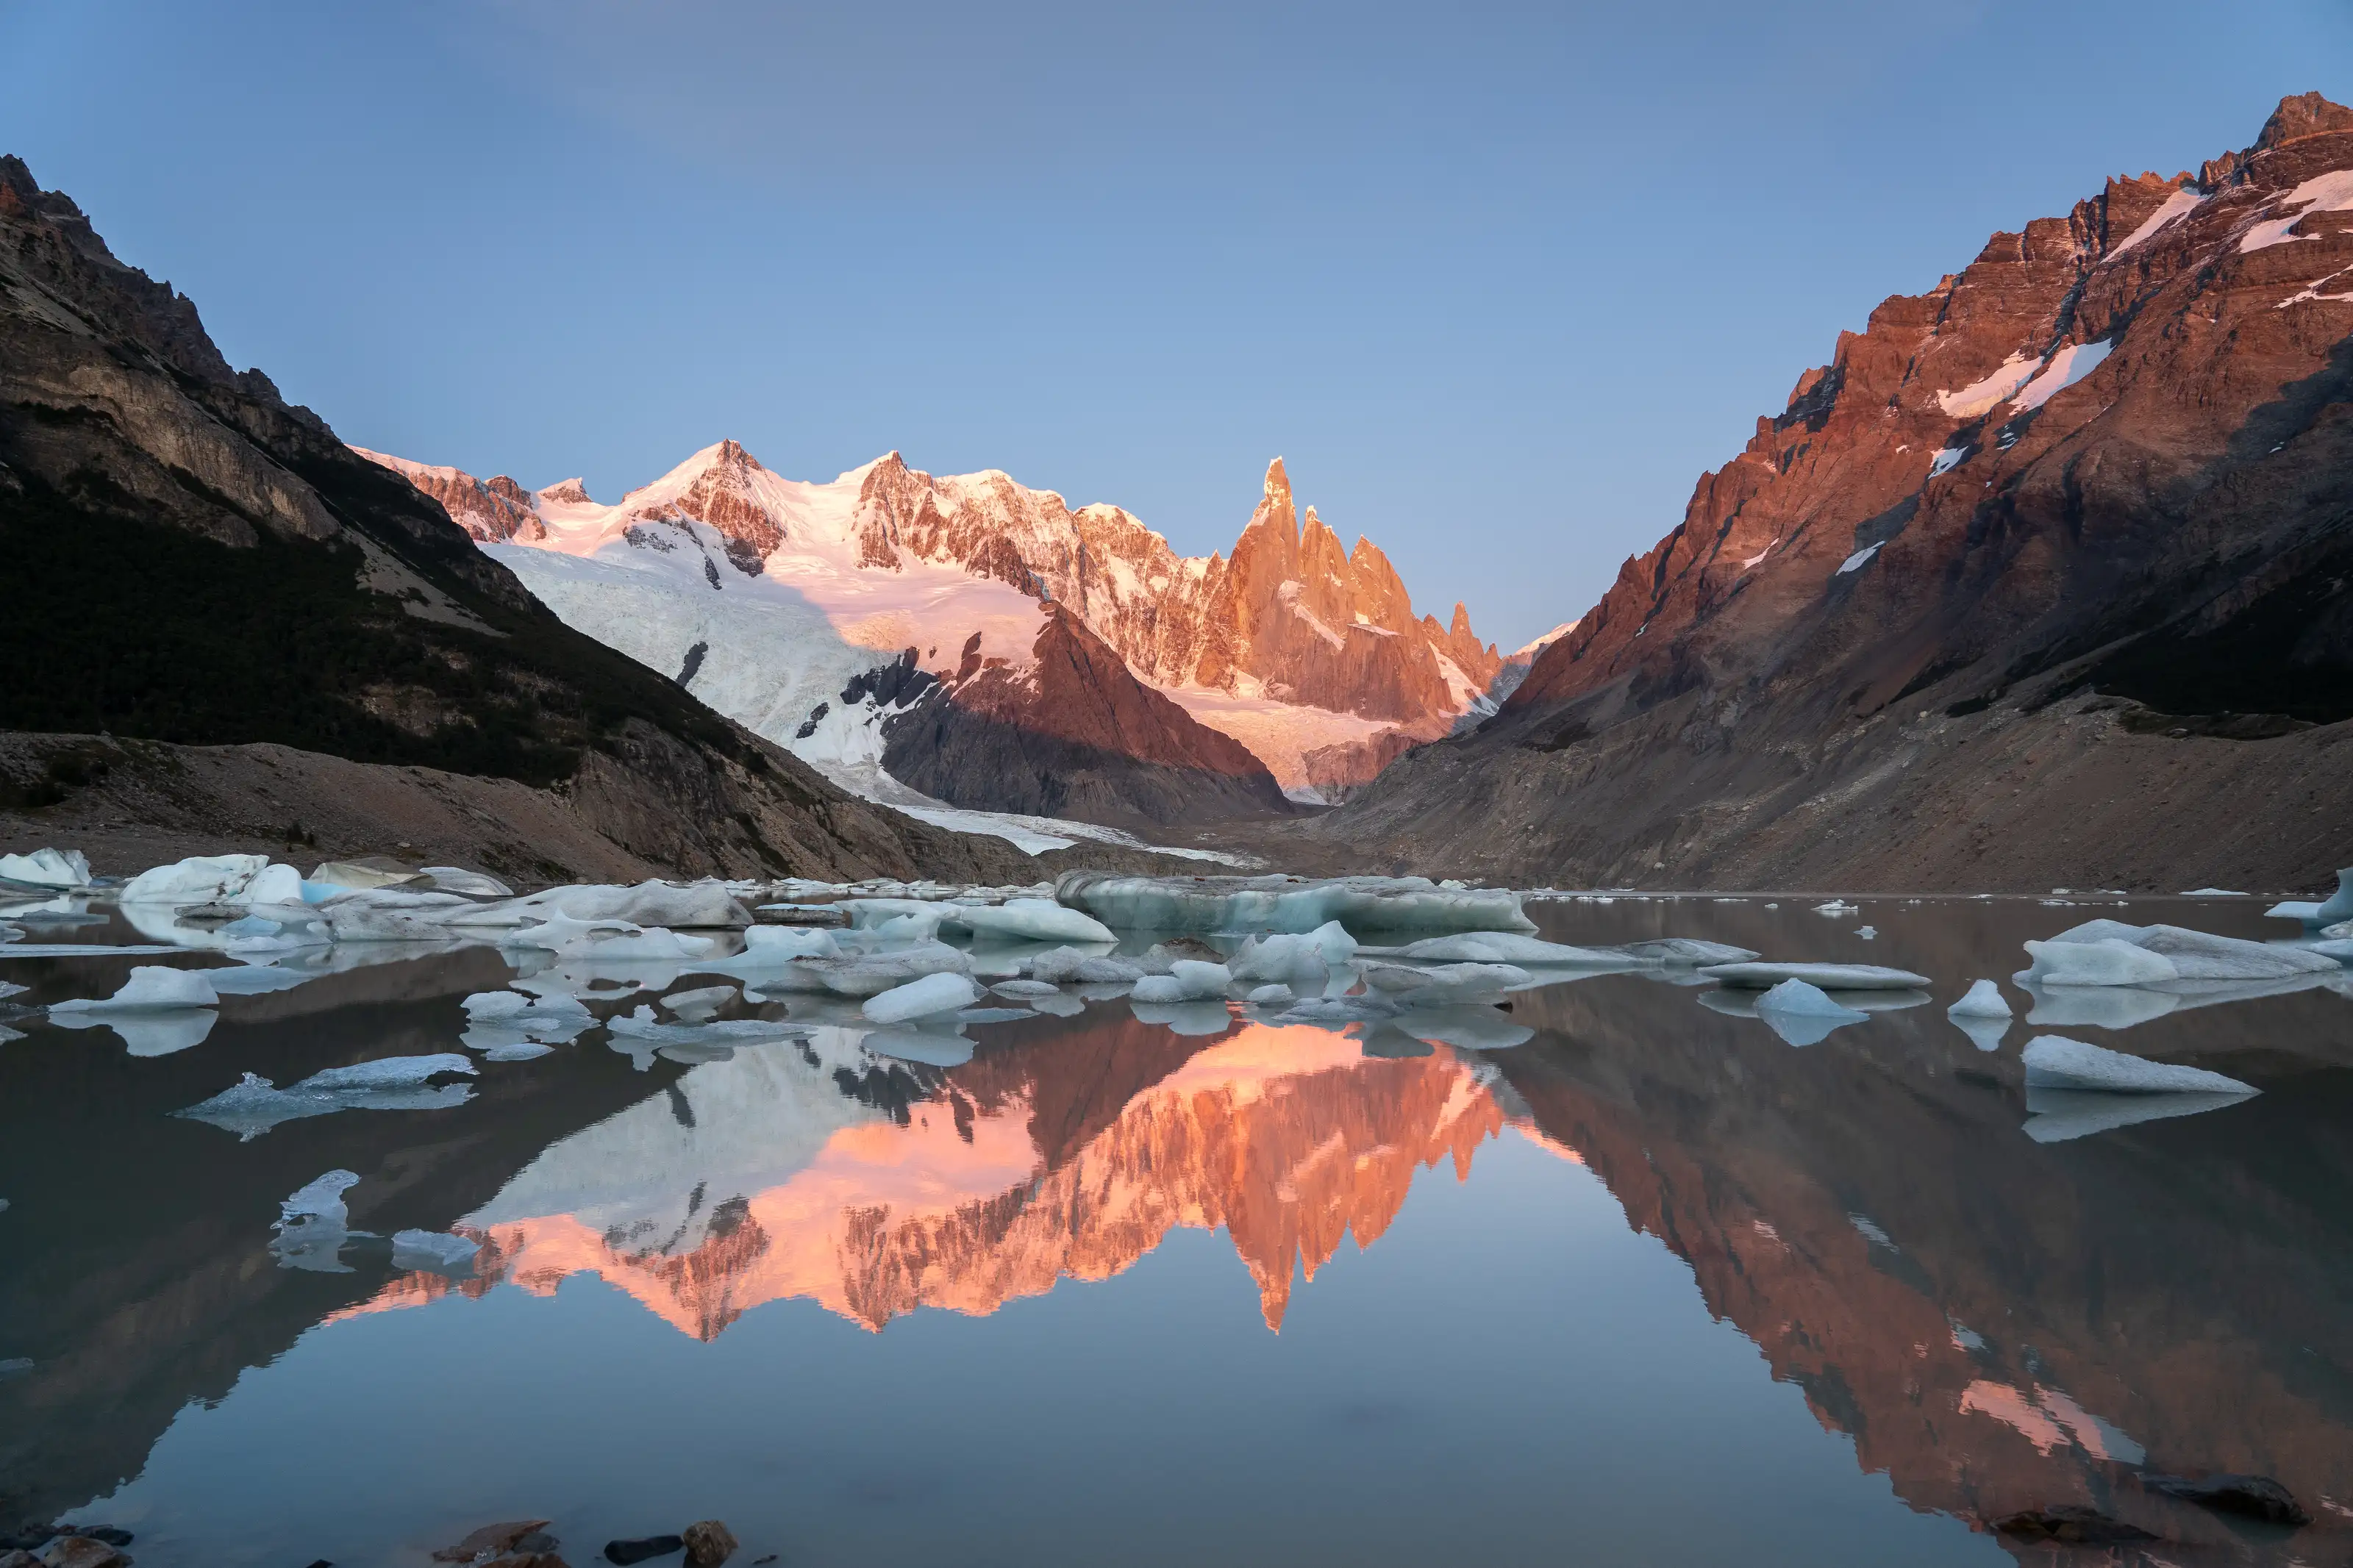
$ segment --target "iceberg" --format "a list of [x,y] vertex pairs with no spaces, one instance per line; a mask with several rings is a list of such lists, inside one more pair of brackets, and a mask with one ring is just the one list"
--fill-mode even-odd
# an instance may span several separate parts
[[940,970],[868,997],[860,1009],[864,1016],[876,1024],[897,1025],[971,1006],[982,995],[979,988],[965,973]]
[[417,884],[422,879],[420,873],[403,870],[389,870],[351,862],[328,861],[315,867],[306,880],[315,886],[331,889],[368,889]]
[[1060,995],[1060,988],[1051,983],[1032,979],[1014,978],[997,983],[990,989],[999,995],[1026,1002]]
[[427,1110],[454,1108],[470,1098],[470,1085],[428,1086],[430,1078],[443,1074],[474,1074],[476,1069],[470,1059],[451,1052],[432,1055],[385,1058],[322,1071],[282,1089],[260,1076],[246,1072],[238,1084],[202,1102],[169,1114],[237,1132],[245,1142],[285,1121],[349,1110]]
[[2009,1020],[2014,1013],[1995,980],[1985,978],[1974,982],[1966,994],[1947,1009],[1947,1017],[1957,1018],[1963,1017]]
[[1133,1003],[1161,1004],[1205,1000],[1221,1000],[1234,981],[1229,968],[1221,963],[1182,959],[1174,961],[1167,974],[1146,974],[1136,980],[1130,994]]
[[1029,975],[1037,980],[1054,983],[1103,984],[1128,984],[1144,976],[1144,967],[1134,960],[1112,955],[1089,953],[1074,948],[1060,947],[1039,954],[1029,962]]
[[1932,984],[1927,977],[1906,971],[1880,965],[1745,961],[1732,963],[1704,965],[1696,973],[1732,988],[1763,990],[1794,979],[1822,990],[1902,990],[1927,988]]
[[743,961],[839,956],[841,945],[831,931],[820,928],[766,925],[755,925],[744,931],[744,950]]
[[2353,868],[2344,868],[2337,871],[2338,888],[2328,899],[2320,904],[2313,918],[2315,923],[2325,925],[2353,919]]
[[[934,973],[950,973],[968,976],[972,964],[966,954],[944,943],[931,942],[892,952],[836,959],[797,961],[788,977],[814,982],[816,986],[839,995],[868,998]],[[763,984],[770,989],[779,988],[780,982],[764,978]]]
[[36,887],[74,889],[89,887],[93,878],[87,857],[79,850],[62,851],[47,847],[29,855],[0,855],[0,879]]
[[145,903],[191,904],[229,900],[237,897],[269,864],[265,855],[226,855],[210,857],[194,857],[142,872],[122,889],[119,900],[124,904]]
[[1517,933],[1482,931],[1423,939],[1395,949],[1383,949],[1378,956],[1426,962],[1463,962],[1478,963],[1606,968],[1625,966],[1631,955],[1624,950],[1591,949],[1553,942]]
[[356,1173],[337,1168],[325,1173],[281,1201],[280,1218],[274,1222],[270,1249],[280,1267],[321,1272],[351,1272],[339,1259],[340,1249],[352,1238],[343,1194],[361,1179]]
[[1469,995],[1497,993],[1533,984],[1534,977],[1527,970],[1507,963],[1462,963],[1425,968],[1373,962],[1361,964],[1360,971],[1367,987],[1411,1003],[1417,1000],[1444,1001]]
[[2186,1093],[2246,1095],[2258,1092],[2253,1086],[2205,1069],[2156,1062],[2062,1037],[2045,1035],[2030,1041],[2023,1053],[2028,1088],[2070,1089],[2129,1094]]
[[501,881],[485,874],[450,867],[427,867],[422,868],[421,875],[435,889],[475,897],[511,899],[515,896],[512,888]]
[[2092,941],[2027,941],[2024,945],[2032,965],[2013,977],[2021,985],[2054,986],[2137,986],[2179,980],[2180,973],[2169,959],[2113,936]]
[[1092,916],[1048,899],[1017,898],[997,905],[946,905],[948,921],[969,928],[976,936],[1055,942],[1115,942],[1114,932]]
[[2116,941],[2162,956],[2173,965],[2176,978],[2187,981],[2218,980],[2228,981],[2267,980],[2329,971],[2332,963],[2307,949],[2221,936],[2166,924],[2137,926],[2105,919],[2086,921],[2049,940],[2086,945]]
[[1248,993],[1247,999],[1251,1005],[1263,1007],[1277,1007],[1289,1005],[1293,1001],[1293,992],[1287,984],[1274,983],[1258,986]]
[[1755,951],[1722,943],[1672,936],[1622,944],[1616,950],[1637,961],[1669,965],[1718,965],[1748,962],[1759,957]]
[[1757,1016],[1790,1046],[1806,1047],[1818,1043],[1836,1028],[1865,1020],[1869,1015],[1840,1005],[1822,990],[1802,979],[1787,979],[1762,993],[1754,1002]]
[[1827,917],[1837,918],[1853,914],[1859,912],[1859,906],[1835,899],[1814,907],[1814,912]]
[[68,1012],[111,1012],[171,1010],[217,1006],[219,996],[204,972],[160,966],[133,967],[127,983],[111,996],[104,999],[71,999],[51,1005],[51,1015]]
[[1305,933],[1334,921],[1353,931],[1388,930],[1535,931],[1522,910],[1520,894],[1502,889],[1450,889],[1420,878],[1351,877],[1309,881],[1282,876],[1166,878],[1071,869],[1057,879],[1054,896],[1060,904],[1084,910],[1113,928],[1145,930]]
[[1360,951],[1359,945],[1337,921],[1330,921],[1308,932],[1252,935],[1228,961],[1234,980],[1286,980],[1313,967],[1325,969],[1346,963]]
[[2333,939],[2314,942],[2306,951],[2328,958],[2341,965],[2353,964],[2353,939]]
[[2149,1121],[2199,1114],[2242,1102],[2253,1096],[2240,1092],[2132,1094],[2028,1087],[2025,1103],[2030,1115],[2022,1130],[2038,1143],[2054,1143]]
[[467,923],[517,923],[527,915],[558,913],[577,921],[623,921],[640,927],[744,929],[753,924],[751,914],[721,880],[707,879],[685,884],[652,880],[632,887],[590,884],[558,887],[499,904],[480,906],[480,915]]
[[427,1271],[453,1277],[470,1276],[474,1258],[480,1250],[480,1243],[455,1234],[406,1229],[393,1234],[391,1267],[399,1271]]

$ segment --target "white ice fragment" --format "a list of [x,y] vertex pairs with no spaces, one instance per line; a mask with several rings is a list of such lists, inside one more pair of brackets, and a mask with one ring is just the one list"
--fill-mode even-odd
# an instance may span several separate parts
[[958,904],[946,906],[949,921],[968,927],[976,936],[1067,942],[1115,941],[1114,932],[1092,916],[1048,899],[1018,898],[993,906]]
[[1535,977],[1525,968],[1504,963],[1466,963],[1421,967],[1367,961],[1359,967],[1368,987],[1408,1001],[1451,1001],[1463,996],[1489,994],[1531,984]]
[[2319,905],[2313,917],[2313,923],[2325,925],[2353,919],[2353,868],[2337,871],[2339,884],[2336,892]]
[[1653,939],[1622,944],[1617,951],[1640,961],[1675,966],[1717,965],[1752,961],[1760,956],[1754,951],[1731,945],[1687,938],[1672,937]]
[[2013,1016],[2013,1009],[2001,993],[1998,981],[1989,978],[1982,978],[1974,982],[1968,992],[1947,1009],[1948,1017],[1997,1018],[2007,1020]]
[[2244,897],[2248,895],[2241,891],[2212,887],[2207,887],[2188,890],[2179,896],[2189,897]]
[[860,1010],[864,1016],[875,1023],[888,1025],[900,1024],[969,1006],[980,997],[980,990],[966,973],[943,971],[930,973],[867,998]]
[[52,847],[46,847],[27,855],[14,854],[0,856],[0,879],[37,887],[75,889],[90,886],[92,875],[87,857],[79,850],[61,851]]
[[2336,938],[2314,942],[2306,951],[2329,958],[2340,964],[2353,964],[2353,939]]
[[1423,939],[1384,952],[1388,956],[1419,961],[1600,968],[1623,967],[1630,955],[1625,950],[1593,949],[1563,944],[1515,933],[1481,931]]
[[361,1179],[353,1173],[339,1169],[325,1173],[280,1202],[280,1216],[271,1226],[276,1233],[269,1245],[280,1267],[318,1272],[351,1272],[339,1259],[340,1249],[352,1238],[343,1194]]
[[2030,1041],[2022,1054],[2029,1088],[2093,1090],[2108,1093],[2215,1093],[2245,1095],[2259,1092],[2250,1085],[2205,1069],[2156,1062],[2062,1037],[2045,1035]]
[[841,952],[839,942],[831,931],[820,928],[756,925],[744,931],[744,961],[814,957],[835,957]]
[[995,984],[990,989],[1000,995],[1026,1002],[1061,995],[1060,987],[1051,983],[1032,979],[1015,978]]
[[1798,980],[1827,991],[1906,990],[1928,987],[1931,983],[1925,975],[1881,965],[1752,961],[1702,966],[1696,973],[1735,989],[1762,990],[1789,980]]
[[1521,895],[1505,889],[1444,889],[1424,878],[1350,877],[1309,882],[1285,877],[1158,878],[1074,870],[1063,873],[1055,885],[1058,902],[1085,910],[1114,928],[1159,931],[1307,932],[1333,921],[1356,930],[1497,931],[1533,932],[1536,929],[1521,910]]
[[1034,979],[1052,983],[1104,984],[1133,983],[1145,973],[1143,966],[1134,960],[1113,955],[1089,953],[1071,947],[1060,947],[1038,954],[1029,962],[1029,973]]
[[2088,941],[2055,940],[2049,942],[2027,941],[2024,945],[2032,967],[2014,976],[2020,984],[2042,986],[2130,986],[2160,984],[2181,978],[2172,960],[2116,937],[2106,936]]
[[1180,987],[1180,994],[1186,999],[1205,999],[1223,996],[1232,983],[1230,972],[1224,963],[1195,960],[1176,960],[1172,963],[1170,976]]
[[1293,994],[1289,984],[1275,983],[1258,986],[1248,993],[1248,1001],[1256,1006],[1280,1006],[1289,1005],[1293,999]]
[[712,938],[683,935],[663,927],[650,927],[593,939],[573,950],[574,955],[587,963],[616,960],[640,961],[671,961],[699,958],[710,952],[715,944]]
[[1859,906],[1834,899],[1827,902],[1814,907],[1813,912],[1828,917],[1836,918],[1859,913]]
[[280,1203],[280,1220],[284,1221],[303,1217],[332,1217],[341,1222],[347,1213],[343,1194],[362,1179],[355,1173],[335,1168],[305,1184]]
[[177,969],[165,966],[141,966],[133,968],[126,984],[108,999],[70,999],[51,1005],[50,1013],[150,1011],[210,1007],[218,1005],[218,994],[202,971]]
[[226,855],[212,857],[193,857],[143,872],[125,886],[119,898],[121,903],[201,903],[236,898],[269,863],[262,855]]
[[471,1274],[472,1261],[481,1244],[459,1235],[405,1228],[393,1234],[391,1268],[403,1271],[427,1271],[456,1277]]
[[1800,979],[1786,979],[1764,992],[1754,1001],[1757,1016],[1792,1046],[1808,1046],[1817,1043],[1838,1026],[1866,1020],[1868,1015],[1838,1003],[1820,988]]
[[2114,344],[2105,341],[2088,344],[2071,344],[2057,350],[2042,370],[2010,399],[2011,405],[2022,411],[2039,408],[2056,393],[2083,380],[2106,358]]
[[2272,906],[2265,912],[2267,918],[2295,919],[2313,927],[2328,923],[2319,918],[2320,901],[2284,900]]
[[204,1121],[249,1140],[283,1121],[349,1110],[424,1110],[450,1108],[464,1103],[471,1093],[469,1084],[428,1085],[429,1079],[443,1073],[474,1074],[474,1065],[463,1056],[446,1054],[386,1058],[320,1072],[281,1089],[268,1079],[248,1072],[238,1084],[197,1105],[170,1114]]

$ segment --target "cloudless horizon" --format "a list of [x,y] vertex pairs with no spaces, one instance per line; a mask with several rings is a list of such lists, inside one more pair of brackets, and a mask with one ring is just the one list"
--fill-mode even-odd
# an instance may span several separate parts
[[1883,297],[1924,290],[1972,259],[1989,233],[2065,211],[2113,174],[2172,173],[2249,142],[2284,94],[2353,95],[2353,9],[2336,0],[1725,4],[1208,7],[461,4],[0,5],[0,52],[13,63],[0,144],[79,203],[119,257],[187,292],[233,365],[258,365],[355,444],[541,486],[576,473],[607,500],[726,436],[787,477],[825,479],[893,448],[934,473],[1001,468],[1027,485],[1125,507],[1188,554],[1229,548],[1280,453],[1302,503],[1388,552],[1424,612],[1466,601],[1480,634],[1510,647],[1589,607],[1620,566],[1674,526],[1701,471],[1721,466]]

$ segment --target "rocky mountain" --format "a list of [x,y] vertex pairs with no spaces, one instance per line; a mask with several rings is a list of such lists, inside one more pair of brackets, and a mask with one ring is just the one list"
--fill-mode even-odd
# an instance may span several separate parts
[[[60,740],[7,747],[0,809],[37,810],[87,781],[91,764],[58,761],[132,738],[208,746],[266,742],[371,766],[384,799],[431,790],[427,773],[513,780],[608,844],[614,858],[680,871],[1028,875],[1022,857],[852,800],[798,761],[561,621],[454,525],[441,504],[350,451],[313,413],[286,404],[259,371],[232,372],[185,297],[116,259],[70,198],[38,187],[21,161],[0,157],[0,656],[12,673],[0,702],[0,730]],[[333,809],[287,777],[272,798],[280,821]]]
[[2353,111],[2311,94],[2284,101],[2251,146],[2179,175],[2117,178],[2067,213],[1993,236],[1973,262],[1924,294],[1887,299],[1723,469],[1702,477],[1680,525],[1636,561],[1473,734],[1415,752],[1318,830],[1466,871],[1564,880],[1925,887],[2297,885],[2353,854],[2353,775],[2337,755],[2353,700]]
[[[894,452],[823,485],[784,479],[733,441],[722,441],[610,507],[591,501],[576,479],[540,491],[376,453],[362,454],[411,479],[573,625],[667,672],[734,718],[855,784],[888,773],[956,805],[1145,822],[1283,809],[1276,785],[1306,795],[1336,768],[1305,762],[1313,750],[1378,739],[1352,765],[1375,768],[1406,743],[1443,733],[1500,668],[1458,604],[1450,625],[1412,615],[1409,595],[1387,558],[1366,540],[1346,551],[1310,507],[1301,518],[1279,458],[1230,557],[1186,558],[1118,507],[1079,507],[994,471],[943,479],[912,468]],[[915,692],[878,675],[847,699],[849,679],[901,659],[927,677],[924,719],[872,701],[879,679],[901,700]],[[1072,705],[1068,682],[1039,684],[1041,637],[1064,653],[1056,679],[1091,669],[1101,692]],[[1017,766],[948,767],[920,756],[1003,757],[1017,737],[1027,752]],[[1058,793],[1044,777],[1078,766],[1085,786]]]

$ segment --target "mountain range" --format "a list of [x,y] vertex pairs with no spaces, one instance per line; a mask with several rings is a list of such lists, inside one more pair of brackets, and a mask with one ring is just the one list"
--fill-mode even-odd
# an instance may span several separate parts
[[1120,507],[1067,503],[995,471],[940,478],[909,467],[896,451],[820,484],[785,479],[727,439],[608,505],[592,500],[577,479],[533,491],[512,480],[363,451],[417,485],[573,626],[619,648],[861,793],[890,800],[905,789],[960,807],[1148,825],[1284,812],[1283,792],[1321,803],[1361,784],[1410,744],[1439,737],[1485,695],[1505,661],[1476,637],[1460,603],[1448,624],[1413,614],[1408,591],[1386,556],[1365,538],[1348,551],[1312,507],[1299,511],[1279,458],[1229,556],[1184,557]]
[[1473,732],[1414,750],[1312,831],[1337,848],[1484,875],[1569,882],[2042,890],[2055,882],[2177,890],[2210,883],[2294,887],[2353,858],[2353,770],[2337,749],[2353,731],[2353,112],[2314,93],[2284,100],[2251,145],[2171,177],[2116,178],[2066,213],[1992,236],[1973,261],[1925,293],[1886,299],[1723,468],[1701,477],[1681,523],[1636,560]]

